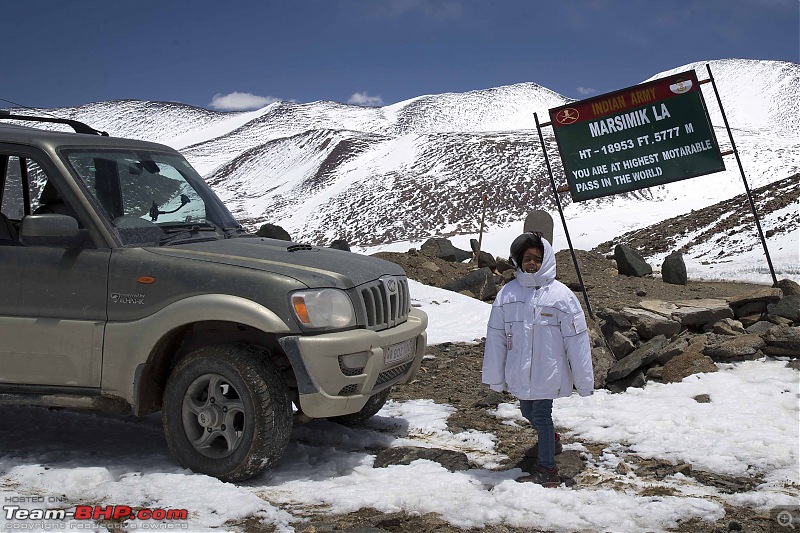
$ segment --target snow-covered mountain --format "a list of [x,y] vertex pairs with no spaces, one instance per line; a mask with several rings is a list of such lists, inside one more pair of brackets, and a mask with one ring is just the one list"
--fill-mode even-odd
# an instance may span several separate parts
[[[222,113],[173,103],[132,101],[99,102],[75,108],[50,109],[46,112],[81,120],[112,135],[159,141],[181,150],[243,223],[252,230],[267,222],[283,226],[296,240],[324,245],[339,237],[361,246],[423,239],[432,235],[478,234],[483,194],[488,194],[486,225],[498,227],[521,221],[531,209],[556,209],[534,118],[536,112],[541,123],[549,120],[547,110],[571,100],[532,82],[477,91],[422,96],[386,107],[363,107],[324,101],[302,104],[278,101],[254,112]],[[701,80],[709,78],[706,65],[710,65],[750,187],[759,187],[800,173],[800,65],[796,63],[731,59],[691,64],[654,75],[651,79],[694,68]],[[743,192],[741,176],[733,156],[727,156],[725,172],[617,196],[570,205],[569,195],[560,196],[571,218],[625,206],[632,202],[669,202],[672,212],[657,209],[630,222],[628,229],[639,228],[725,200]],[[704,96],[723,151],[731,146],[711,84],[703,85]],[[551,129],[544,127],[543,132],[557,184],[565,183]]]

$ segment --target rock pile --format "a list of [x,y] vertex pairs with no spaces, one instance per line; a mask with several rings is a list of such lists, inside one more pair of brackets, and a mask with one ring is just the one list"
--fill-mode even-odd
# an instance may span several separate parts
[[[613,391],[625,390],[629,386],[643,386],[646,381],[676,382],[696,372],[713,372],[717,370],[715,363],[727,363],[766,357],[800,357],[800,287],[788,280],[782,280],[783,288],[766,288],[726,299],[705,299],[678,301],[642,300],[638,306],[617,309],[607,308],[598,313],[598,325],[613,357],[605,377],[606,386]],[[601,367],[607,364],[607,354],[599,353]]]
[[[631,386],[642,387],[647,381],[676,382],[694,373],[717,371],[716,364],[768,357],[800,358],[800,285],[783,279],[776,288],[742,284],[728,284],[725,289],[741,289],[738,293],[707,297],[717,288],[709,283],[701,287],[688,282],[680,253],[671,254],[662,268],[662,281],[652,277],[652,269],[636,251],[624,245],[615,248],[615,263],[598,254],[576,250],[586,287],[603,304],[590,322],[590,335],[597,387],[619,392]],[[514,269],[504,258],[494,258],[492,268],[489,261],[464,263],[456,260],[468,253],[452,246],[447,239],[438,238],[406,254],[376,254],[381,257],[400,263],[412,279],[489,302],[493,300],[501,286],[514,278]],[[557,253],[559,279],[575,291],[581,290],[567,251]]]

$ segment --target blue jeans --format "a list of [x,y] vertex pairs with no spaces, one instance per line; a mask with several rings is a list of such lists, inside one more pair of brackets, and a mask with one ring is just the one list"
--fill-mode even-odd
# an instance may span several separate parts
[[547,399],[543,400],[520,400],[520,408],[522,416],[528,420],[537,432],[538,438],[538,464],[548,468],[555,468],[556,464],[555,457],[555,433],[554,424],[552,418],[552,399]]

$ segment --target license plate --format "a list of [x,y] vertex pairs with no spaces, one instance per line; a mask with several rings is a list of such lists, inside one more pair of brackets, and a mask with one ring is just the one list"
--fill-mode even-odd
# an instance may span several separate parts
[[408,339],[408,340],[395,344],[391,345],[384,349],[384,359],[385,365],[388,365],[407,360],[413,358],[414,352],[414,339]]

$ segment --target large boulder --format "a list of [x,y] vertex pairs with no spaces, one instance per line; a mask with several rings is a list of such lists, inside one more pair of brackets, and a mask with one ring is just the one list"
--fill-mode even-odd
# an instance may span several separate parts
[[495,258],[491,254],[487,252],[481,251],[478,255],[478,267],[482,268],[486,267],[495,272],[497,265]]
[[786,318],[796,323],[800,321],[800,295],[790,295],[782,298],[778,301],[767,306],[767,310],[768,314]]
[[421,251],[447,261],[456,262],[461,262],[472,258],[472,253],[456,248],[448,238],[435,237],[437,238],[430,238],[423,243],[420,247]]
[[330,248],[350,252],[351,250],[349,243],[343,239],[337,239],[332,241],[329,246]]
[[642,277],[653,273],[652,268],[637,251],[625,245],[616,245],[614,252],[614,258],[617,264],[617,269],[620,274],[637,277]]
[[659,335],[663,335],[670,338],[680,332],[681,326],[680,322],[667,317],[660,314],[643,309],[627,307],[621,310],[621,314],[627,319],[636,330],[639,336],[644,339],[650,339]]
[[778,288],[780,288],[785,296],[794,295],[800,295],[800,284],[791,280],[787,279],[782,279],[778,281]]
[[480,268],[469,273],[465,276],[443,286],[444,289],[459,292],[468,291],[480,300],[487,301],[493,300],[496,296],[498,291],[494,279],[492,271],[488,268]]
[[733,311],[725,300],[719,299],[699,299],[670,302],[659,300],[645,300],[640,303],[641,307],[679,322],[683,326],[699,326],[712,325],[720,320],[734,317]]
[[773,356],[783,356],[796,357],[800,356],[800,327],[779,326],[767,330],[762,336],[767,345],[764,349],[764,352]]
[[763,350],[767,346],[764,340],[759,334],[744,334],[736,336],[731,339],[720,342],[707,345],[703,351],[704,354],[709,356],[716,362],[735,362],[758,359],[764,356]]
[[675,251],[668,255],[664,260],[661,271],[662,280],[667,283],[679,285],[686,285],[688,282],[687,272],[683,257],[680,252]]
[[293,240],[292,239],[288,232],[281,227],[273,224],[267,223],[260,227],[256,234],[261,237],[289,241]]

